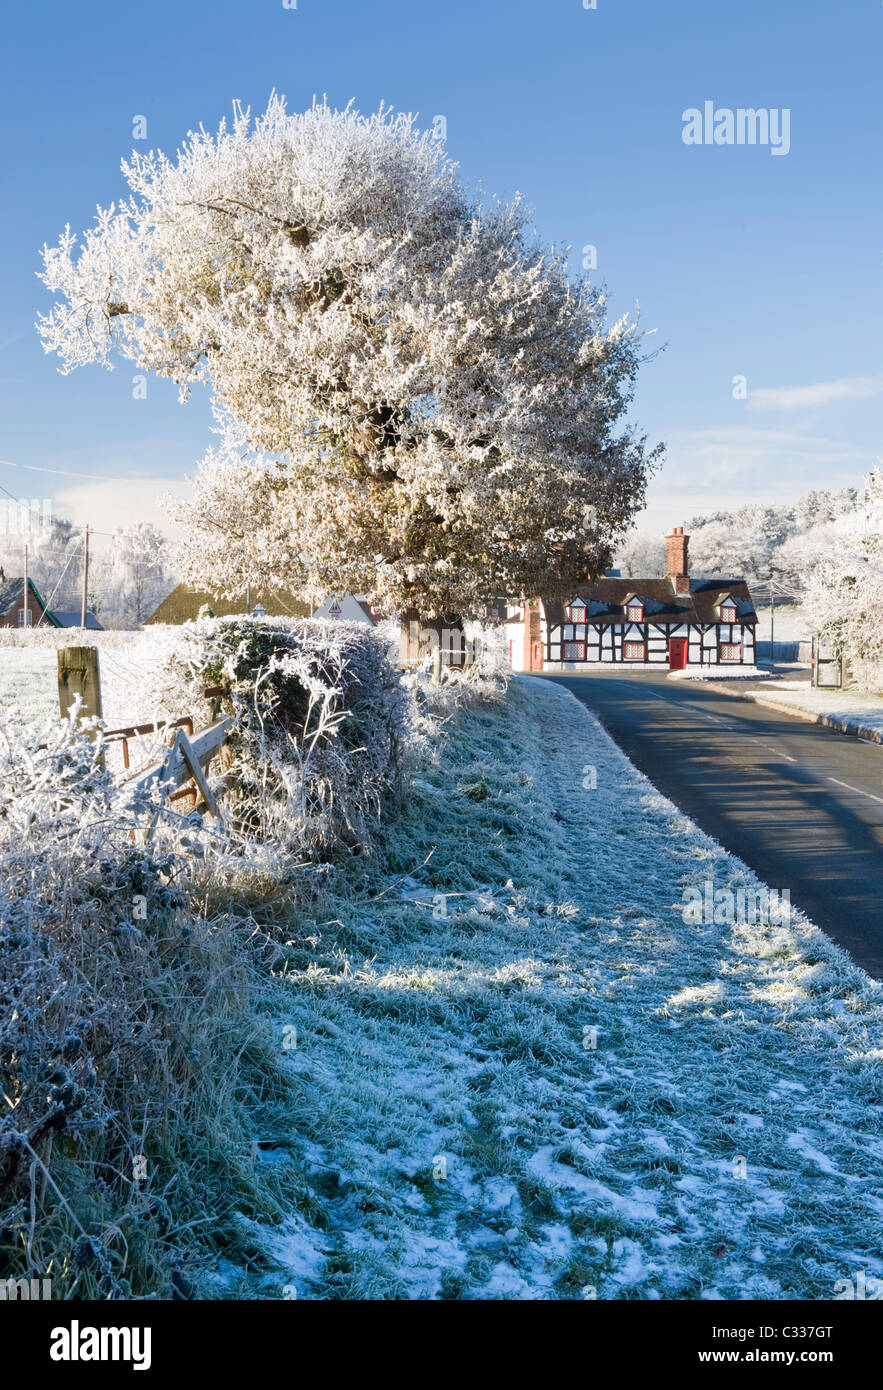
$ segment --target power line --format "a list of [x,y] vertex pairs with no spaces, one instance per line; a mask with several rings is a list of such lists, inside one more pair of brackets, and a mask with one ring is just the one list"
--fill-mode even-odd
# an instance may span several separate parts
[[39,619],[37,625],[38,628],[46,613],[50,608],[52,601],[62,582],[72,559],[77,552],[75,549],[71,548],[70,552],[61,574],[52,591],[49,598],[44,606],[44,610]]
[[[0,460],[0,466],[5,466],[46,473],[57,473],[63,476],[79,477],[108,482],[129,482],[133,479],[117,478],[82,473],[73,473],[62,470],[49,469],[15,463],[5,460]],[[1,483],[0,490],[19,505],[26,508],[30,512],[40,516],[39,511],[18,497]],[[114,539],[117,533],[109,533],[98,530],[89,524],[89,529],[91,534]]]
[[62,476],[72,477],[105,482],[128,482],[135,481],[131,478],[123,478],[104,475],[94,475],[90,473],[85,473],[23,464],[5,460],[0,460],[0,465],[23,470]]

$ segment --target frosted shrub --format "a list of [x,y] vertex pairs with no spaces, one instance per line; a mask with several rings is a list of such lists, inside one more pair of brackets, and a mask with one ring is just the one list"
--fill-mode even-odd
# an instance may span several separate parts
[[167,706],[183,712],[201,710],[200,723],[211,716],[202,694],[205,687],[222,686],[221,710],[234,715],[234,733],[221,758],[226,790],[224,806],[240,832],[257,841],[272,841],[281,850],[327,855],[340,842],[366,851],[370,840],[369,824],[379,816],[384,798],[399,796],[403,789],[411,741],[412,699],[390,659],[382,636],[363,624],[299,620],[232,617],[199,620],[182,628],[179,645],[162,671]]

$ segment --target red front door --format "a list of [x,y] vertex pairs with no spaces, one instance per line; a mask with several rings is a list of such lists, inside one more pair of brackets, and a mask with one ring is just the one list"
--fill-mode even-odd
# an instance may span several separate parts
[[673,637],[669,639],[669,665],[671,670],[681,669],[685,669],[687,664],[688,646],[688,639]]

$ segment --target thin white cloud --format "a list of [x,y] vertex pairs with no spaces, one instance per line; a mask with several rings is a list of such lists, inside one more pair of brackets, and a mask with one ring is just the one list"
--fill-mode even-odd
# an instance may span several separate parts
[[748,398],[748,408],[755,410],[786,411],[817,408],[838,401],[870,398],[883,393],[883,375],[867,377],[844,378],[829,382],[821,382],[806,386],[758,389],[750,392]]
[[862,487],[864,477],[879,460],[878,454],[845,441],[793,432],[736,427],[673,432],[666,438],[667,452],[663,466],[648,488],[647,505],[638,522],[639,529],[656,531],[681,523],[694,514],[733,509],[750,501],[771,505],[790,503],[813,488],[835,489],[847,486]]
[[[847,441],[796,432],[730,427],[726,428],[672,432],[667,439],[667,462],[662,471],[661,482],[688,481],[713,485],[719,481],[744,487],[757,483],[767,487],[772,480],[768,469],[774,466],[780,478],[782,473],[815,474],[808,486],[818,486],[816,479],[833,470],[866,470],[876,462],[877,454]],[[839,485],[833,477],[828,486]]]
[[171,521],[160,500],[163,495],[186,496],[191,495],[191,484],[179,478],[140,478],[101,484],[86,483],[55,492],[53,505],[58,514],[80,525],[88,524],[98,531],[110,533],[140,521],[152,522],[169,538],[178,538],[182,533],[181,528]]

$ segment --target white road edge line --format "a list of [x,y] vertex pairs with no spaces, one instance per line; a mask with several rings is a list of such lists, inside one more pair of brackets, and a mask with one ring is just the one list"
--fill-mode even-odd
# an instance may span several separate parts
[[[645,691],[641,692],[676,708],[683,708],[679,702],[659,696],[653,692]],[[771,745],[764,745],[768,750],[772,751],[782,758],[794,764],[798,764],[798,760]],[[745,730],[728,728],[722,731],[742,737],[756,739],[757,735],[749,734]],[[720,717],[708,714],[693,707],[693,712],[701,717],[718,723],[722,722]],[[860,794],[866,795],[883,802],[883,798],[873,797],[873,794],[860,792]],[[849,787],[852,790],[859,791],[859,789]],[[840,785],[847,786],[849,784],[841,783]],[[830,780],[837,781],[837,779],[831,778]]]
[[769,750],[774,752],[779,756],[793,763],[797,763],[797,759],[794,758],[771,745],[765,745]]
[[845,783],[834,777],[829,776],[827,780],[829,780],[841,786],[875,801],[883,805],[883,798],[854,787],[850,784]]

